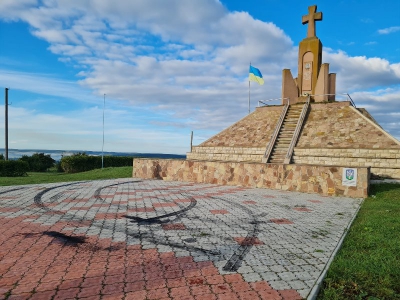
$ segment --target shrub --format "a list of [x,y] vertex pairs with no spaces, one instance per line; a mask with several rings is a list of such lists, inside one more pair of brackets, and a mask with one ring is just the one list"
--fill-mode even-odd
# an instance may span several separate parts
[[[60,162],[61,167],[63,171],[67,173],[71,173],[82,172],[91,170],[101,168],[101,160],[102,160],[101,156],[89,156],[84,153],[78,153],[71,156],[63,157]],[[104,167],[113,167],[132,166],[133,157],[119,156],[104,156]]]
[[54,166],[55,161],[49,154],[45,155],[44,153],[35,153],[31,156],[23,155],[19,160],[27,162],[29,166],[29,171],[34,172],[44,172],[48,170],[50,168]]
[[28,163],[23,161],[17,160],[11,160],[7,161],[3,160],[0,160],[0,176],[3,177],[12,177],[25,176],[29,169],[29,167]]

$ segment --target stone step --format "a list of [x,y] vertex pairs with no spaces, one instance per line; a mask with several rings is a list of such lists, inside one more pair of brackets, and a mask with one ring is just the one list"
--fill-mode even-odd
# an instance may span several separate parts
[[283,131],[282,129],[280,133],[289,134],[291,134],[293,136],[294,131],[295,133],[295,128],[291,127],[293,128],[289,128],[287,127],[283,129]]
[[295,128],[297,124],[295,123],[286,123],[288,124],[283,124],[281,128],[281,129],[284,128]]
[[289,139],[291,140],[293,136],[294,132],[294,129],[293,131],[288,131],[282,132],[278,135],[277,139]]
[[287,154],[287,150],[289,149],[285,148],[287,149],[277,149],[273,151],[272,150],[271,156],[277,157],[278,156],[285,156]]
[[288,149],[290,144],[290,142],[284,142],[280,143],[276,143],[274,148],[280,149],[284,148]]
[[280,142],[285,143],[291,144],[290,143],[292,139],[292,138],[288,136],[289,137],[279,137],[276,139],[277,143],[282,143]]
[[292,119],[294,120],[290,119],[292,120],[286,120],[282,123],[285,124],[292,124],[297,125],[298,121],[298,119]]
[[279,132],[274,146],[271,153],[269,160],[270,163],[283,163],[294,134],[296,128],[303,108],[303,106],[295,106],[297,107],[290,106],[281,127]]
[[289,147],[289,145],[281,145],[283,146],[277,145],[278,146],[274,147],[274,153],[278,152],[276,151],[286,152],[287,152],[287,151]]
[[296,128],[296,126],[285,126],[281,127],[280,133],[281,132],[290,131],[294,131]]
[[284,158],[272,158],[269,160],[269,164],[270,163],[280,164],[284,162]]
[[286,124],[282,125],[281,129],[287,128],[291,128],[295,129],[297,124],[291,123]]

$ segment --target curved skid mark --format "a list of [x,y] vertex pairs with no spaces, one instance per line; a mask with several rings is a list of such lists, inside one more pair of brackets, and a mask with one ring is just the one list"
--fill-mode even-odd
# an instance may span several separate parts
[[[143,222],[154,223],[161,222],[160,219],[169,217],[181,215],[182,214],[189,210],[190,210],[197,204],[197,200],[190,196],[185,196],[190,199],[191,203],[187,206],[182,208],[181,210],[173,212],[158,216],[149,218],[144,218],[136,217],[125,215],[124,217],[134,220],[138,222]],[[183,194],[180,195],[184,196]]]
[[28,187],[18,187],[20,188],[15,188],[0,192],[0,195],[3,194],[18,190],[25,189]]
[[101,198],[100,195],[101,190],[107,188],[124,184],[134,183],[143,182],[140,180],[138,181],[131,181],[121,182],[114,184],[109,185],[101,187],[95,190],[93,197],[97,199],[100,199],[104,201],[106,199]]
[[[234,203],[227,200],[214,197],[209,197],[211,198],[226,202],[241,209],[247,213],[248,215],[252,217],[252,221],[248,223],[253,225],[252,231],[251,229],[246,236],[245,240],[239,245],[237,249],[227,262],[222,268],[224,271],[228,271],[232,272],[238,270],[244,258],[253,246],[252,240],[253,241],[256,239],[259,232],[259,228],[258,224],[260,223],[257,218],[251,210],[245,206],[238,203]],[[259,217],[265,216],[267,214],[263,214]]]
[[[237,207],[246,212],[252,219],[252,221],[248,223],[253,225],[253,228],[248,233],[244,241],[237,249],[222,269],[225,271],[236,271],[240,266],[242,261],[253,245],[251,243],[257,236],[259,232],[258,225],[260,223],[257,218],[250,209],[240,204],[231,202],[227,200],[214,197],[210,197]],[[163,241],[162,239],[155,236],[149,236],[141,234],[127,234],[127,235],[135,238],[144,239],[150,242],[157,244],[179,248],[192,252],[202,252],[211,255],[220,255],[220,250],[205,249],[198,247],[185,244],[176,243],[172,243],[169,241]],[[161,219],[167,218],[173,216],[177,216],[182,215],[196,206],[197,202],[192,196],[185,194],[181,194],[181,195],[190,199],[191,201],[189,205],[183,208],[179,205],[182,209],[178,211],[151,218],[143,218],[130,216],[126,215],[125,217],[133,220],[140,225],[149,225],[149,223],[165,223],[169,220],[162,221]],[[41,200],[44,194],[54,189],[81,183],[83,182],[76,183],[71,183],[48,188],[38,193],[34,198],[35,204],[48,211],[59,212],[45,206]],[[127,181],[100,187],[94,191],[93,197],[103,200],[106,200],[100,197],[101,191],[106,188],[112,187],[125,184],[141,182],[142,181]],[[112,230],[115,230],[114,226],[110,226],[103,224],[100,226],[93,224],[91,225],[94,226]],[[84,217],[76,218],[74,214],[74,219],[70,221],[82,222],[89,219]],[[64,213],[64,215],[69,215],[68,213]]]
[[47,207],[46,207],[42,201],[42,197],[43,195],[51,190],[61,187],[69,186],[82,183],[84,182],[73,182],[75,183],[70,183],[47,188],[35,195],[34,199],[34,203],[38,206],[49,211],[51,211],[52,210]]

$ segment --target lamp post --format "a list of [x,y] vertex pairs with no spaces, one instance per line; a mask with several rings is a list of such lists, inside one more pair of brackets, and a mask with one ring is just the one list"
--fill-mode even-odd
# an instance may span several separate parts
[[104,94],[103,109],[103,134],[102,149],[102,170],[104,167],[104,125],[105,109],[105,98],[106,94]]

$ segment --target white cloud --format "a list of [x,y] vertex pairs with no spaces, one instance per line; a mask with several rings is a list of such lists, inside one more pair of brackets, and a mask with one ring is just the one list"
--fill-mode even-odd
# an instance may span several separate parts
[[[274,24],[257,20],[245,12],[228,12],[218,0],[139,0],[131,1],[87,0],[75,1],[65,0],[29,1],[1,0],[0,5],[0,17],[7,20],[21,20],[29,24],[33,35],[48,42],[50,51],[58,56],[60,60],[77,67],[78,82],[62,82],[47,75],[22,73],[0,70],[0,78],[10,86],[36,93],[94,103],[105,93],[112,99],[122,101],[126,106],[150,110],[161,118],[147,121],[160,127],[166,126],[189,129],[218,131],[247,114],[248,87],[247,78],[248,66],[250,62],[262,71],[265,81],[265,86],[252,85],[252,107],[256,105],[257,100],[280,97],[282,68],[291,68],[295,78],[297,71],[297,48],[283,30]],[[397,107],[394,99],[399,96],[400,65],[378,57],[350,56],[345,52],[326,48],[323,54],[323,61],[331,64],[331,72],[337,72],[337,92],[350,92],[355,100],[371,107],[373,113],[387,113],[386,109],[380,109],[378,103],[387,103],[388,107]],[[157,142],[151,139],[150,129],[129,129],[129,118],[124,122],[115,121],[120,127],[114,129],[117,137],[125,141],[127,136],[144,135],[151,145]],[[390,27],[379,31],[395,32],[400,27]],[[64,115],[69,122],[81,123],[74,118]],[[43,122],[52,120],[50,116],[41,116]],[[396,124],[395,119],[390,119],[390,124]],[[377,90],[385,85],[391,88]],[[68,131],[74,133],[74,128]]]
[[3,84],[11,89],[11,91],[15,89],[38,94],[59,97],[67,97],[79,101],[84,101],[93,102],[96,100],[92,94],[86,90],[82,89],[75,81],[70,81],[54,78],[54,76],[47,74],[42,74],[11,71],[2,69],[0,69],[0,80]]
[[329,62],[331,67],[331,71],[338,73],[337,79],[338,83],[337,91],[349,92],[357,90],[365,90],[375,87],[387,85],[398,84],[400,80],[399,64],[391,64],[388,60],[376,57],[368,58],[364,56],[350,56],[342,51],[333,51],[330,49],[326,49],[323,54],[323,58],[324,62]]
[[[9,106],[9,142],[13,148],[22,149],[40,149],[79,150],[100,151],[102,144],[102,107],[92,107],[82,110],[70,111],[63,115],[57,114],[42,113],[21,107]],[[116,108],[105,108],[105,151],[148,152],[154,152],[154,149],[159,149],[159,153],[169,153],[184,154],[189,150],[188,135],[180,132],[164,134],[162,130],[155,131],[137,124],[132,125],[132,118],[136,117],[132,112]],[[0,132],[4,133],[4,116],[0,115]],[[0,105],[0,109],[4,111],[4,105]]]
[[400,31],[400,26],[392,26],[394,27],[390,27],[378,30],[378,33],[381,34],[388,34],[393,33],[399,31]]

